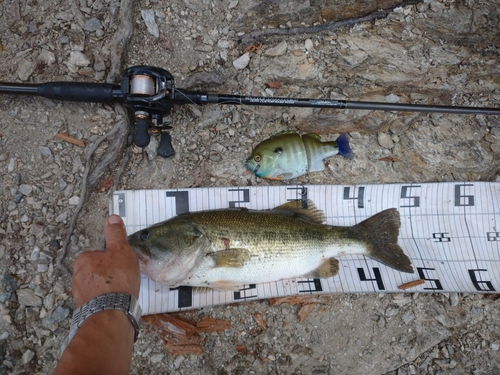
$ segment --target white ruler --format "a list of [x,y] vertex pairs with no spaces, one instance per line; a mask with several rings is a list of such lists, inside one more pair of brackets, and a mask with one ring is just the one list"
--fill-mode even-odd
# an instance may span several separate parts
[[326,279],[303,279],[283,280],[271,283],[252,284],[237,292],[224,292],[220,291],[196,292],[189,287],[182,287],[170,290],[142,275],[140,301],[144,314],[179,311],[214,305],[266,298],[322,293],[402,292],[397,286],[420,279],[424,282],[407,290],[414,292],[443,292],[500,293],[500,183],[480,182],[448,183],[356,185],[347,186],[329,185],[303,185],[248,187],[229,187],[159,190],[119,191],[114,193],[109,212],[118,214],[124,219],[128,234],[182,213],[233,207],[245,207],[259,210],[272,208],[290,200],[311,199],[326,215],[326,224],[344,226],[353,225],[385,209],[394,207],[399,210],[402,223],[398,242],[412,262],[416,274],[401,273],[363,256],[349,256],[339,257],[340,269],[337,276]]

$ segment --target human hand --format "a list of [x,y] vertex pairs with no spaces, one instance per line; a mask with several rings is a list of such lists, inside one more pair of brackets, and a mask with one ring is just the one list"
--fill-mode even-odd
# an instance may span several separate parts
[[105,293],[116,292],[124,292],[132,295],[138,298],[140,286],[140,274],[138,260],[128,243],[125,228],[122,219],[117,215],[110,215],[107,220],[105,226],[106,249],[103,251],[100,250],[84,252],[77,257],[74,264],[72,286],[75,304],[77,308],[95,297]]

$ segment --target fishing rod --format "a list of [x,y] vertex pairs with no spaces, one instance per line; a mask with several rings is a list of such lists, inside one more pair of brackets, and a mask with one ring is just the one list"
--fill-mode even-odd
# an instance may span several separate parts
[[298,107],[344,109],[445,113],[454,114],[467,114],[500,115],[500,108],[491,108],[392,103],[348,101],[343,100],[266,97],[211,94],[199,92],[192,92],[176,88],[174,77],[165,69],[147,66],[136,66],[126,69],[119,85],[99,83],[61,82],[52,82],[37,84],[11,83],[0,83],[0,94],[27,95],[40,96],[56,100],[83,102],[116,103],[124,103],[131,111],[135,120],[134,144],[142,148],[148,145],[152,135],[160,136],[160,142],[156,153],[163,157],[169,157],[174,155],[170,134],[171,122],[163,120],[172,110],[174,104],[195,104],[199,105],[210,104],[223,104],[248,105]]

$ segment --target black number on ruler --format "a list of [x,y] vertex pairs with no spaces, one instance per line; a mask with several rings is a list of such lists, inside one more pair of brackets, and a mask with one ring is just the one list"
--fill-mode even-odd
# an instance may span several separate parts
[[229,191],[234,191],[238,192],[238,198],[240,198],[240,196],[239,192],[242,192],[243,194],[243,200],[241,200],[229,201],[229,207],[233,208],[236,207],[240,207],[235,205],[238,203],[246,203],[250,202],[250,198],[249,189],[244,189],[238,188],[236,189],[229,189]]
[[297,282],[298,286],[302,286],[305,288],[303,289],[298,289],[299,293],[308,293],[319,292],[323,291],[320,279],[309,279],[305,281],[299,281]]
[[374,266],[373,271],[375,278],[373,279],[367,279],[363,268],[357,268],[359,276],[361,281],[376,281],[378,289],[381,290],[385,290],[385,287],[383,283],[379,268],[375,267]]
[[178,292],[178,308],[184,308],[193,306],[192,299],[193,292],[193,288],[188,286],[181,286],[176,288],[172,288],[169,290],[174,290]]
[[500,241],[500,232],[487,232],[487,240],[490,241]]
[[451,238],[445,235],[449,234],[446,232],[444,233],[433,233],[433,238],[436,240],[433,242],[451,242]]
[[407,194],[409,194],[409,190],[413,188],[420,188],[420,185],[416,185],[414,186],[402,186],[401,190],[401,194],[400,198],[403,199],[413,199],[413,204],[403,205],[399,206],[402,207],[419,207],[420,205],[420,196],[411,196]]
[[[476,272],[487,272],[487,270],[485,269],[471,269],[473,270],[468,270],[469,275],[473,284],[478,291],[495,291],[495,289],[492,284],[491,281],[478,281],[476,276]],[[480,284],[484,284],[484,288],[480,285]]]
[[188,191],[175,191],[173,192],[167,192],[166,195],[168,197],[174,197],[175,199],[176,213],[178,215],[189,212],[189,195]]
[[465,187],[469,186],[473,186],[473,184],[462,184],[458,185],[455,185],[455,206],[474,206],[474,195],[462,195],[462,187],[463,187],[465,191]]
[[247,288],[244,288],[234,292],[234,300],[244,300],[258,297],[255,288],[256,290],[256,284],[249,284]]
[[291,201],[300,200],[302,203],[302,208],[307,209],[308,207],[308,202],[307,204],[308,198],[308,190],[306,187],[302,186],[300,187],[295,187],[287,188],[287,190],[295,190],[296,192],[296,196],[297,198],[288,199],[286,200]]
[[434,282],[435,286],[435,287],[422,288],[425,290],[443,290],[442,283],[438,280],[440,279],[434,279],[428,278],[424,271],[432,271],[436,269],[432,268],[427,268],[417,267],[417,269],[420,279],[428,281]]
[[350,197],[350,187],[344,187],[344,191],[343,198],[345,200],[358,200],[358,208],[364,208],[364,195],[365,187],[359,187],[358,190],[358,196],[356,197]]

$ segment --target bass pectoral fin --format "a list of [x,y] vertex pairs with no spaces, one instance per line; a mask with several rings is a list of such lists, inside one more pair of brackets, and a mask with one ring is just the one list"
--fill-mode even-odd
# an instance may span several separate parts
[[334,276],[338,274],[339,268],[339,264],[338,260],[334,258],[330,258],[321,263],[319,267],[305,275],[302,277],[313,278],[326,278]]
[[206,255],[214,260],[214,268],[224,267],[229,268],[242,268],[245,264],[250,258],[250,253],[247,249],[241,248],[228,248],[230,249],[220,250]]

